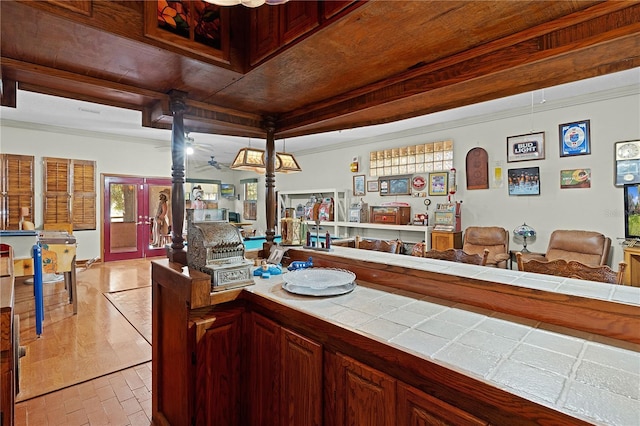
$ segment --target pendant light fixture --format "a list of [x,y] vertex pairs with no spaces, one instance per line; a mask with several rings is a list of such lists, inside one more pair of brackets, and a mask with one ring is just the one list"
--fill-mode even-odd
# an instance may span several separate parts
[[230,166],[230,169],[239,170],[251,171],[262,174],[266,172],[266,165],[264,160],[265,154],[264,150],[253,148],[251,146],[251,141],[249,138],[249,146],[245,148],[240,149],[234,160]]
[[276,172],[288,174],[289,173],[294,173],[302,171],[297,161],[293,155],[286,152],[286,142],[283,138],[283,152],[276,152]]
[[233,6],[241,4],[244,6],[253,8],[258,7],[264,4],[273,5],[284,4],[289,0],[204,0],[206,2],[220,6]]

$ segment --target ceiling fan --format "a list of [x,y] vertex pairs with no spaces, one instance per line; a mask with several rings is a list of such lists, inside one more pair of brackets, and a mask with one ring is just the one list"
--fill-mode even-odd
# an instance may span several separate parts
[[220,170],[222,169],[222,165],[216,160],[214,155],[211,155],[209,160],[207,162],[208,165]]

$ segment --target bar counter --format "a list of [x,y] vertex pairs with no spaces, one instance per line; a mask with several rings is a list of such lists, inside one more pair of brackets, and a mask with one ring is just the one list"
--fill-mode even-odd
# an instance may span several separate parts
[[[476,381],[478,388],[495,389],[565,415],[579,423],[628,426],[640,423],[640,289],[529,273],[334,246],[330,253],[295,248],[288,251],[293,260],[305,260],[312,256],[315,266],[344,268],[356,272],[357,287],[351,292],[340,296],[324,297],[298,296],[282,289],[282,276],[272,276],[268,279],[256,278],[254,285],[219,294],[210,293],[210,305],[238,300],[247,300],[268,309],[300,312],[307,316],[345,330],[358,336],[424,360],[424,369],[444,368]],[[535,314],[513,315],[512,312],[528,311],[510,300],[516,297],[527,300],[530,294],[532,307],[541,306],[552,313],[541,313],[539,318],[550,318],[550,322],[540,320]],[[504,300],[487,301],[479,292],[496,292],[504,288],[507,294]],[[570,318],[554,311],[553,305],[567,303]],[[580,326],[580,315],[593,318],[596,325]],[[157,261],[152,268],[179,268],[165,261]],[[450,283],[449,296],[443,297],[445,285]],[[180,273],[190,275],[186,266]],[[574,322],[576,327],[562,326]]]

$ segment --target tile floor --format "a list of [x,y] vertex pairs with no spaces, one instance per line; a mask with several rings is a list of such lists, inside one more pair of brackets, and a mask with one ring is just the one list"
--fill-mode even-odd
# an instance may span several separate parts
[[63,283],[45,284],[45,319],[41,338],[35,335],[32,287],[20,280],[16,282],[16,310],[20,317],[21,345],[26,348],[26,356],[20,360],[20,388],[15,409],[15,425],[20,426],[75,425],[107,425],[130,426],[151,424],[151,351],[150,338],[151,308],[150,259],[93,264],[89,269],[78,268],[78,314],[74,315],[67,301]]
[[16,426],[31,426],[60,425],[73,426],[94,425],[149,426],[151,422],[151,361],[141,365],[123,370],[40,396],[17,404],[15,414]]

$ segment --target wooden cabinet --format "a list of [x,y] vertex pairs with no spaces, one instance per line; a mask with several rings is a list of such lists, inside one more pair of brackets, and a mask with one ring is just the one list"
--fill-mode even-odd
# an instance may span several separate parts
[[395,403],[396,399],[395,390],[396,381],[391,377],[347,356],[338,354],[338,367],[336,377],[336,425],[355,425],[392,426],[396,424],[396,416]]
[[323,18],[326,19],[330,18],[337,14],[344,9],[350,4],[354,2],[351,0],[335,0],[333,1],[324,1],[320,2],[323,8]]
[[359,6],[356,2],[340,0],[336,1],[305,1],[289,2],[282,5],[254,7],[249,12],[249,65],[254,66],[264,59],[287,45],[295,42],[303,36],[335,20],[341,12],[353,4],[355,8]]
[[[153,304],[152,409],[154,425],[254,424],[267,425],[317,425],[336,426],[348,424],[404,426],[428,425],[537,424],[542,419],[549,424],[587,424],[566,413],[540,404],[437,362],[429,360],[305,312],[262,293],[238,289],[212,294],[209,276],[166,260],[152,262]],[[415,292],[424,282],[450,292],[452,287],[477,290],[477,284],[468,287],[443,276],[442,287],[434,273],[427,274],[399,269],[385,276],[388,281],[409,271],[407,280],[416,283]],[[319,266],[346,267],[339,257],[319,254],[313,259]],[[620,320],[607,320],[606,325],[615,331],[605,336],[621,336],[615,329],[617,321],[626,325],[633,314],[631,307],[628,314],[620,314]],[[367,281],[380,274],[380,268],[358,268],[358,276]],[[494,304],[496,291],[488,288],[486,296]],[[294,252],[292,260],[301,260],[306,251]],[[352,266],[353,259],[341,259]]]
[[485,425],[488,423],[468,413],[403,383],[398,381],[397,388],[397,426],[423,426],[432,425],[445,426],[449,425],[470,426],[476,426]]
[[319,24],[318,14],[319,4],[309,1],[301,2],[289,2],[284,5],[281,15],[281,22],[282,36],[281,40],[282,44],[288,44],[300,36],[317,27]]
[[280,362],[274,362],[281,359],[280,348],[281,330],[279,325],[261,315],[252,313],[248,326],[249,330],[249,343],[248,348],[249,356],[248,397],[249,413],[248,424],[252,424],[269,426],[278,424],[280,404]]
[[462,232],[436,231],[435,230],[431,232],[431,249],[433,249],[441,251],[453,248],[460,249],[462,248]]
[[318,2],[311,1],[292,2],[277,6],[269,6],[254,8],[250,11],[250,28],[249,59],[250,65],[254,65],[287,44],[319,25],[318,12]]
[[[328,386],[335,395],[335,413],[330,424],[341,425],[345,424],[356,425],[401,426],[439,425],[474,426],[486,425],[486,422],[458,408],[444,402],[386,374],[343,354],[336,354],[333,358],[336,365],[332,376],[329,368]],[[332,355],[326,356],[331,361]],[[333,379],[336,384],[330,384]]]
[[16,329],[18,319],[14,317],[14,277],[12,271],[12,251],[10,247],[7,252],[2,252],[3,265],[0,280],[0,398],[0,423],[4,426],[10,426],[14,424],[14,412],[15,396],[17,392],[18,378],[17,366],[18,360],[18,333]]
[[626,247],[624,250],[624,261],[627,265],[624,273],[623,284],[627,285],[636,286],[636,287],[640,286],[640,247]]
[[322,349],[321,345],[290,330],[281,327],[273,321],[253,312],[251,316],[249,346],[249,385],[247,389],[250,417],[247,424],[272,425],[322,425]]
[[293,426],[300,425],[319,426],[323,424],[322,417],[322,387],[323,381],[322,377],[323,353],[322,345],[283,327],[282,331],[281,406],[281,425],[288,425]]
[[[216,313],[207,317],[195,320],[193,325],[195,344],[195,388],[192,394],[195,400],[195,408],[192,417],[197,425],[208,425],[241,424],[241,383],[240,379],[243,375],[241,362],[242,358],[242,310],[234,309],[229,311]],[[178,398],[182,396],[176,388],[174,397]]]
[[408,225],[411,221],[411,207],[407,206],[371,206],[370,219],[372,223],[381,224]]

